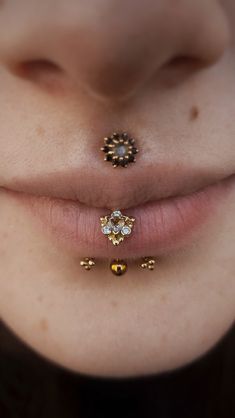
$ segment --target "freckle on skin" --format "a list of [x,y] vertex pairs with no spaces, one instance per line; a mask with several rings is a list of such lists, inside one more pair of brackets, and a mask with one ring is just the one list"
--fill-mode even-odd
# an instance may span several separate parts
[[166,301],[166,295],[164,294],[162,295],[161,296],[161,301],[164,302]]
[[199,116],[199,110],[197,106],[193,106],[190,111],[190,120],[192,121],[196,120]]
[[38,126],[36,129],[36,131],[39,136],[43,136],[45,134],[45,130],[42,126]]
[[42,331],[47,331],[48,329],[48,321],[44,318],[42,318],[39,323],[39,325]]

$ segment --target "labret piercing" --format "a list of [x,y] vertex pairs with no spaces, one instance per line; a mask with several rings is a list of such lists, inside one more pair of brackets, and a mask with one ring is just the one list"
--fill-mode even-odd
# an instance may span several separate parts
[[104,137],[104,146],[100,149],[106,154],[104,160],[112,163],[114,168],[119,166],[123,167],[127,167],[131,163],[136,163],[135,153],[136,155],[139,151],[135,146],[135,139],[129,136],[126,132],[118,133],[114,132],[110,137]]
[[[109,266],[112,273],[117,276],[121,276],[125,274],[128,268],[127,263],[125,260],[117,259],[115,259],[111,261],[110,266]],[[140,265],[139,266],[143,269],[148,269],[149,271],[153,271],[155,267],[156,262],[154,258],[150,257],[144,257]],[[86,257],[80,261],[80,265],[87,271],[90,271],[95,265],[96,264],[93,258]]]
[[[115,210],[109,215],[100,218],[101,224],[101,230],[104,235],[107,236],[114,246],[116,246],[123,242],[125,237],[131,235],[135,220],[135,218],[126,216],[122,214],[120,210]],[[117,259],[113,259],[110,264],[110,269],[113,274],[117,276],[121,276],[125,274],[128,268],[126,260]],[[156,262],[154,258],[150,257],[143,257],[143,258],[139,266],[143,269],[154,270]],[[90,270],[95,264],[95,260],[86,256],[80,263],[86,270]]]
[[111,261],[110,265],[110,269],[113,274],[117,276],[121,276],[126,273],[127,269],[127,265],[126,261],[118,259],[115,259]]

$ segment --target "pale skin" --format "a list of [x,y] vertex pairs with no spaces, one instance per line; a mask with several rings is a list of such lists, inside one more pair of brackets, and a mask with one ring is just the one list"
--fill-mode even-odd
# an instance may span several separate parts
[[77,256],[51,238],[27,210],[6,192],[10,179],[70,167],[78,169],[85,164],[119,181],[120,172],[104,163],[99,152],[99,139],[118,125],[135,132],[143,151],[135,165],[136,170],[147,164],[155,164],[165,159],[176,164],[187,161],[191,165],[214,171],[218,177],[235,174],[235,48],[235,8],[233,0],[148,0],[144,2],[135,0],[57,0],[31,1],[3,0],[0,4],[0,226],[0,314],[2,319],[25,343],[50,360],[73,371],[93,375],[116,377],[147,375],[181,367],[205,354],[220,340],[234,323],[235,311],[235,186],[210,218],[189,243],[176,251],[170,251],[161,256],[154,271],[145,273],[133,265],[120,281],[111,275],[105,257],[97,267],[88,272],[81,268],[79,247]]

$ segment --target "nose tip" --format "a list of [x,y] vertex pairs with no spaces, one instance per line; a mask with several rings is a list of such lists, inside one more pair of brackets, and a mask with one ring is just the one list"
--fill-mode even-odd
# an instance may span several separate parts
[[[175,2],[171,0],[146,0],[145,3],[132,0],[119,1],[113,0],[102,0],[99,4],[99,12],[93,3],[66,3],[60,0],[56,15],[49,7],[53,2],[38,15],[33,8],[31,23],[26,25],[21,24],[17,32],[17,23],[11,41],[7,43],[7,54],[18,55],[20,62],[38,62],[47,61],[56,64],[55,68],[63,69],[63,74],[72,82],[74,87],[82,87],[90,94],[104,99],[109,98],[123,99],[135,93],[145,83],[157,79],[160,72],[174,65],[178,58],[186,57],[185,66],[191,61],[196,61],[203,67],[217,61],[225,50],[229,40],[229,29],[228,22],[222,8],[217,0],[199,0],[195,1],[183,0]],[[0,51],[5,46],[0,42]],[[26,16],[29,23],[29,10]]]
[[[180,61],[189,69],[201,68],[215,63],[225,51],[229,41],[229,28],[227,19],[218,3],[209,0],[210,7],[200,0],[196,2],[182,1],[177,3],[179,10],[171,5],[175,3],[171,1],[162,1],[154,2],[150,0],[146,2],[144,7],[131,1],[125,1],[125,12],[118,9],[114,17],[105,22],[101,29],[97,30],[97,36],[89,36],[89,43],[84,51],[84,54],[79,66],[83,81],[88,91],[101,97],[125,98],[138,91],[140,87],[151,80],[156,81],[162,71],[171,69]],[[73,71],[76,67],[76,62],[70,69],[72,74],[77,77]]]

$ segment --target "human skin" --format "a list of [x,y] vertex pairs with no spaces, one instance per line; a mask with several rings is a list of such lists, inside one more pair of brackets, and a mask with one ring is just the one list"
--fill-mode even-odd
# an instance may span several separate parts
[[[80,373],[110,377],[140,376],[172,370],[193,361],[210,350],[234,324],[235,310],[235,182],[232,176],[235,172],[235,48],[235,8],[233,0],[149,0],[143,1],[121,0],[43,0],[5,0],[0,3],[0,241],[0,314],[2,319],[19,337],[40,354],[62,366]],[[93,254],[85,254],[82,245],[74,249],[54,236],[27,207],[13,190],[18,191],[21,178],[29,179],[42,175],[73,169],[74,188],[87,182],[83,170],[102,179],[104,193],[93,198],[91,190],[79,200],[88,207],[98,207],[105,216],[113,207],[130,208],[151,198],[145,196],[144,179],[149,166],[157,170],[151,181],[161,189],[172,168],[174,173],[183,166],[196,172],[196,184],[202,188],[221,180],[225,188],[226,178],[230,177],[228,190],[218,198],[202,225],[174,248],[154,249],[157,265],[153,272],[138,268],[139,257],[128,257],[129,246],[120,245],[129,265],[128,272],[118,279],[109,271],[110,256],[117,254],[111,245],[89,273],[80,267],[80,258]],[[101,140],[116,129],[131,132],[136,139],[140,150],[135,163],[126,168],[115,169],[103,160],[100,150]],[[183,194],[189,192],[190,185],[184,172],[181,186]],[[142,176],[138,193],[135,188],[135,177]]]

